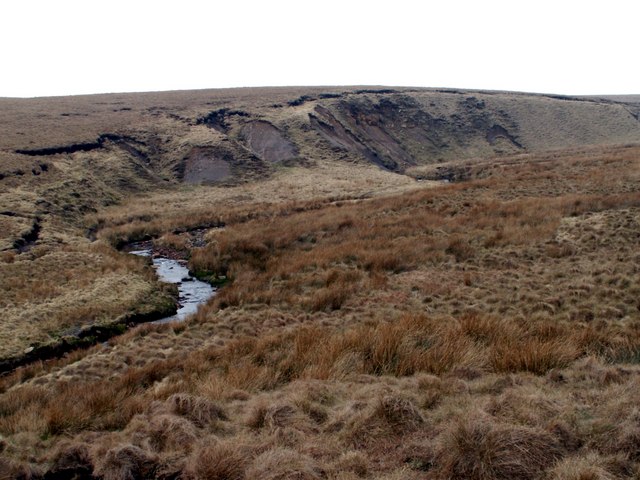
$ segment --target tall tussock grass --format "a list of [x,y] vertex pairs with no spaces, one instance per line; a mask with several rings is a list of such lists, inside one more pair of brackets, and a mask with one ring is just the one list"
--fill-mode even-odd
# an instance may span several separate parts
[[[275,305],[312,312],[339,310],[361,291],[380,289],[379,279],[417,270],[451,268],[452,262],[462,267],[484,268],[494,258],[529,249],[543,249],[538,255],[541,260],[570,259],[580,254],[573,245],[555,238],[563,219],[590,214],[640,207],[640,196],[636,190],[620,191],[619,185],[630,181],[622,177],[634,161],[625,156],[619,169],[598,189],[589,176],[596,165],[573,163],[564,183],[551,184],[540,179],[540,171],[528,171],[526,165],[515,165],[507,174],[434,189],[425,189],[390,197],[351,204],[329,204],[280,216],[232,224],[210,236],[208,245],[193,250],[190,261],[191,270],[230,278],[234,284],[220,292],[213,308],[239,307],[249,304]],[[339,281],[321,283],[330,271]],[[542,188],[551,185],[548,192]]]
[[[493,372],[527,372],[543,374],[553,369],[566,367],[579,357],[589,355],[592,345],[584,341],[585,336],[581,328],[568,324],[558,325],[552,321],[525,322],[488,316],[466,315],[458,321],[445,318],[431,318],[420,315],[407,315],[396,321],[357,326],[340,332],[304,326],[292,334],[257,340],[247,349],[238,350],[231,346],[226,355],[219,357],[227,362],[254,362],[264,368],[274,368],[274,376],[286,375],[288,380],[295,378],[339,378],[352,373],[403,376],[421,372],[441,374],[457,369],[472,368]],[[607,352],[606,358],[628,351],[630,344],[640,345],[640,337],[636,334],[615,350]],[[554,335],[549,335],[544,329],[554,329]]]
[[539,429],[501,425],[490,419],[470,418],[457,420],[441,438],[436,460],[439,466],[437,478],[480,480],[536,479],[542,472],[551,466],[564,455],[565,451],[559,440],[549,433]]
[[224,443],[215,440],[211,440],[197,449],[188,459],[183,478],[186,480],[243,480],[246,478],[246,460],[238,446],[228,442]]
[[[153,387],[169,376],[181,379],[183,391],[197,390],[202,378],[212,372],[223,385],[250,392],[275,389],[298,380],[339,380],[359,375],[388,376],[400,377],[421,373],[440,375],[466,370],[490,373],[533,373],[539,375],[569,366],[576,359],[590,355],[592,344],[585,341],[585,334],[571,325],[558,325],[550,321],[523,322],[487,316],[468,315],[456,320],[415,315],[405,315],[395,321],[358,325],[347,329],[300,327],[290,332],[232,341],[227,345],[194,352],[190,357],[156,361],[142,367],[133,367],[117,380],[63,385],[53,392],[34,387],[17,389],[0,397],[0,427],[3,431],[21,429],[29,418],[42,418],[28,428],[49,435],[71,434],[88,429],[122,429],[135,415],[144,412],[146,403],[154,397]],[[167,396],[166,407],[168,413],[180,416],[199,427],[212,426],[228,419],[228,413],[214,401],[184,393]],[[420,418],[406,403],[380,403],[380,411],[390,422],[401,421],[420,422]],[[268,409],[254,424],[267,424],[282,414]],[[628,338],[620,348],[627,349],[633,344],[640,348],[640,334]],[[602,357],[605,362],[615,350]]]

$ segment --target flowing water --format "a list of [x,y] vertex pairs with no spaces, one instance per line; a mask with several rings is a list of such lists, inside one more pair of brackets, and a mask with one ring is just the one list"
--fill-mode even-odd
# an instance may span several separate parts
[[[151,323],[165,323],[175,321],[182,321],[188,316],[196,312],[199,305],[204,303],[214,295],[215,291],[212,286],[191,276],[186,265],[186,261],[160,257],[154,257],[153,264],[159,278],[162,282],[177,284],[179,291],[179,306],[176,314],[174,315],[157,320]],[[142,256],[151,257],[153,253],[151,249],[143,249],[128,252],[131,254]]]

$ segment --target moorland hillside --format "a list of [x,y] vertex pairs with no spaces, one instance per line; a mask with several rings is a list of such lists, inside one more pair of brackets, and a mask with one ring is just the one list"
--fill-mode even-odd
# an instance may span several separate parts
[[[640,231],[640,103],[637,96],[585,98],[500,92],[361,87],[214,90],[33,99],[0,99],[0,368],[0,478],[79,478],[113,480],[136,478],[394,479],[635,478],[640,472],[637,452],[640,331],[638,235]],[[124,245],[147,239],[157,251],[185,259],[194,274],[222,288],[185,323],[134,325],[175,311],[176,289],[158,281],[149,261],[123,252]]]

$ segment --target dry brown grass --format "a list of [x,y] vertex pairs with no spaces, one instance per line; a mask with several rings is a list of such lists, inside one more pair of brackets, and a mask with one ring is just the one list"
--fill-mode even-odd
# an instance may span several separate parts
[[65,336],[71,339],[83,328],[98,324],[109,324],[123,315],[152,310],[160,305],[172,302],[171,296],[156,281],[153,271],[143,260],[119,253],[104,245],[94,244],[90,246],[78,246],[61,249],[42,249],[38,254],[30,253],[23,254],[10,263],[0,264],[0,284],[3,294],[0,304],[0,313],[3,319],[0,329],[0,358],[19,356],[27,347],[55,343]]
[[[20,354],[35,343],[54,341],[80,326],[112,321],[158,290],[157,286],[135,267],[104,252],[87,260],[85,238],[96,235],[113,245],[150,236],[161,237],[157,244],[188,251],[195,243],[180,232],[194,228],[247,222],[250,229],[279,217],[324,211],[328,204],[339,205],[416,190],[424,186],[405,176],[378,169],[355,152],[331,146],[312,128],[309,115],[320,104],[348,126],[344,104],[367,109],[369,122],[381,122],[418,164],[473,158],[470,177],[497,178],[503,168],[526,161],[529,171],[521,165],[515,177],[539,176],[537,193],[525,185],[503,193],[517,204],[526,196],[557,196],[556,182],[565,194],[596,183],[593,166],[587,168],[592,178],[576,176],[568,180],[556,164],[598,162],[601,150],[552,152],[539,157],[518,157],[488,164],[481,159],[514,151],[514,145],[490,144],[483,130],[471,135],[455,126],[457,116],[490,123],[510,117],[508,128],[529,151],[638,141],[637,123],[623,105],[518,94],[428,90],[401,88],[377,94],[369,87],[280,88],[108,95],[22,100],[1,99],[0,120],[4,131],[0,143],[0,270],[11,304],[2,306],[7,321],[1,338],[10,355]],[[428,256],[432,260],[452,256],[462,263],[482,256],[477,244],[501,247],[511,243],[518,245],[553,230],[557,218],[524,228],[511,222],[517,215],[508,208],[531,208],[529,222],[538,223],[535,209],[549,207],[544,203],[506,206],[503,219],[490,219],[470,233],[457,231],[470,225],[445,225],[445,236],[426,234],[427,245],[416,250],[412,236],[402,239],[404,231],[384,221],[377,226],[393,230],[376,242],[377,231],[363,229],[361,222],[339,217],[344,229],[363,236],[363,241],[340,235],[346,241],[341,258],[328,257],[323,261],[350,261],[346,249],[363,253],[356,260],[374,282],[383,282],[386,275],[379,272],[412,270]],[[233,144],[246,154],[241,133],[248,119],[270,122],[298,147],[299,159],[274,166],[260,161],[235,158],[231,166],[233,187],[187,186],[178,181],[184,161],[195,151]],[[295,274],[291,280],[276,283],[268,294],[262,287],[254,300],[275,305],[290,302],[311,312],[331,312],[347,307],[355,292],[339,281],[315,292],[315,280]],[[409,122],[426,120],[410,116],[418,110],[451,127],[440,132],[438,143],[451,146],[434,150],[402,130],[394,130],[402,121],[378,119],[375,112],[390,102],[397,106],[409,105]],[[198,119],[221,108],[242,111],[247,116],[230,120],[230,130],[226,133],[204,126]],[[78,145],[90,144],[91,149],[32,156],[17,151]],[[571,248],[564,245],[548,245],[549,256],[571,259]],[[234,307],[247,302],[244,293],[233,286],[225,302]],[[625,149],[607,153],[607,161],[621,163]],[[27,239],[35,224],[41,228],[33,246]],[[303,290],[305,295],[288,298],[285,289]],[[592,208],[588,205],[565,206],[576,213]],[[294,258],[301,268],[307,266],[310,258]],[[608,316],[619,315],[620,307],[611,305]],[[367,288],[366,278],[355,283],[356,289]],[[454,216],[453,210],[436,212],[436,216]],[[491,221],[504,223],[504,229],[492,229]],[[401,221],[408,221],[408,212],[397,212]],[[204,267],[212,262],[195,254]],[[375,139],[359,139],[371,148]],[[265,283],[260,275],[247,283]],[[14,328],[21,332],[20,338],[8,334]],[[32,249],[19,255],[15,247]],[[538,302],[541,309],[549,309],[548,302]],[[96,138],[107,133],[98,148]],[[121,266],[109,273],[111,263]],[[477,207],[492,209],[491,202]]]
[[[77,454],[58,455],[51,468],[62,469],[63,464],[92,469],[104,475],[117,475],[168,468],[167,461],[189,478],[252,478],[268,476],[275,478],[322,478],[328,471],[333,479],[349,473],[357,477],[404,471],[404,478],[417,478],[426,469],[436,478],[536,478],[546,470],[567,476],[574,470],[607,472],[615,478],[623,472],[628,476],[633,470],[633,463],[606,452],[609,443],[601,443],[594,447],[603,453],[590,453],[587,462],[575,458],[566,432],[576,430],[590,439],[591,415],[604,422],[614,418],[621,387],[628,389],[637,381],[637,369],[621,384],[590,383],[594,379],[577,368],[557,371],[567,379],[559,384],[546,382],[544,377],[508,377],[482,376],[469,380],[444,376],[439,379],[442,396],[438,406],[420,407],[419,398],[436,386],[425,377],[408,378],[375,377],[359,380],[356,374],[346,381],[294,382],[266,393],[261,401],[265,408],[258,423],[243,423],[256,404],[242,400],[226,400],[230,412],[227,428],[215,437],[206,437],[206,430],[149,404],[146,418],[133,417],[126,429],[112,437],[95,437],[89,453],[76,445]],[[497,410],[490,401],[497,387],[506,393],[502,405],[510,405]],[[525,413],[533,406],[535,411],[547,412],[537,420],[515,416],[514,411]],[[588,392],[579,405],[567,400],[571,392]],[[546,418],[570,422],[570,427],[553,427]],[[626,432],[614,432],[609,444],[624,440]],[[309,416],[320,407],[324,409],[325,417]],[[314,409],[296,406],[302,398]],[[346,459],[343,452],[354,448],[358,450]],[[525,422],[544,422],[533,426]],[[597,369],[608,368],[598,363]]]
[[189,460],[186,467],[184,478],[198,480],[242,480],[245,478],[246,460],[239,450],[237,446],[230,443],[221,443],[212,439],[210,444],[205,444],[195,452]]
[[[485,179],[354,204],[338,204],[263,220],[244,221],[210,234],[208,246],[193,251],[190,264],[193,270],[231,277],[237,281],[218,295],[215,306],[236,307],[246,304],[261,304],[301,308],[309,311],[338,309],[363,292],[380,283],[380,275],[400,281],[411,279],[417,289],[425,293],[425,300],[454,302],[452,297],[483,295],[483,307],[503,315],[512,304],[508,277],[529,276],[528,301],[517,301],[518,314],[547,313],[573,315],[594,307],[589,302],[594,286],[580,295],[578,284],[592,272],[595,256],[608,258],[627,250],[632,256],[630,240],[635,230],[637,208],[640,203],[637,188],[637,149],[621,149],[598,160],[596,152],[559,158],[556,165],[542,167],[528,162],[517,163]],[[563,231],[570,223],[575,234],[593,217],[612,223],[610,228],[595,226],[599,235],[607,234],[611,240],[597,244],[599,237],[583,235],[584,246],[567,237]],[[568,298],[539,291],[543,284],[561,284],[564,289],[574,291]],[[617,262],[613,268],[629,280],[635,273]],[[463,276],[464,284],[447,289],[458,271]],[[425,282],[436,275],[450,278],[437,282],[435,290]],[[603,165],[607,165],[608,177],[602,181],[596,176]],[[541,175],[560,175],[561,165],[565,167],[556,183]],[[632,290],[626,290],[626,307],[622,313],[628,312]],[[562,280],[567,268],[573,269],[577,274]],[[606,315],[614,315],[617,308],[612,306]]]
[[470,418],[458,421],[443,435],[436,460],[439,478],[484,480],[495,479],[529,479],[538,478],[541,472],[553,466],[556,461],[564,455],[563,446],[550,433],[534,429],[500,424],[490,420]]
[[135,446],[124,444],[108,450],[93,472],[100,478],[107,480],[119,480],[139,478],[151,478],[156,468],[157,460],[155,456]]
[[[162,475],[166,478],[407,478],[632,478],[640,472],[637,453],[640,329],[638,302],[637,234],[640,210],[638,148],[562,153],[541,162],[518,159],[468,182],[354,202],[313,201],[272,205],[254,219],[247,215],[228,216],[226,227],[201,234],[208,244],[191,252],[191,267],[233,279],[214,300],[185,325],[141,328],[71,361],[26,370],[6,380],[0,399],[0,429],[10,470],[82,471],[108,478]],[[105,229],[128,227],[113,209]],[[165,240],[174,247],[189,237],[168,235]],[[174,219],[158,217],[168,232],[173,231]]]
[[355,201],[359,199],[424,188],[409,178],[364,165],[329,162],[319,162],[312,168],[291,167],[275,172],[272,177],[261,182],[228,187],[209,187],[183,186],[170,191],[139,196],[135,202],[111,207],[89,217],[87,221],[99,229],[98,236],[114,244],[142,238],[146,236],[157,236],[164,232],[241,222],[255,218],[263,220],[303,210],[316,210],[329,203]]

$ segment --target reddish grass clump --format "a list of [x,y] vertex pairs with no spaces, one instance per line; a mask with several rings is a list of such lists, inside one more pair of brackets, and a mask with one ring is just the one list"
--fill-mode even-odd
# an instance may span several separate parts
[[208,399],[187,394],[175,394],[167,399],[167,404],[172,412],[186,417],[200,427],[208,425],[219,420],[227,420],[227,415],[221,407]]
[[206,444],[197,449],[188,460],[185,469],[183,478],[186,480],[242,480],[246,478],[257,478],[255,477],[246,477],[245,473],[247,460],[240,452],[237,446],[230,443],[226,443],[214,441]]
[[361,447],[391,436],[401,436],[414,431],[422,426],[426,422],[418,409],[409,399],[400,397],[396,395],[387,395],[377,399],[374,403],[352,418],[346,433],[347,440],[355,447]]
[[52,463],[48,473],[52,478],[85,478],[90,477],[93,471],[94,467],[90,452],[90,448],[88,444],[83,443],[63,442],[57,449],[54,455]]
[[157,467],[158,458],[146,451],[138,447],[131,445],[122,445],[113,448],[106,452],[103,458],[100,458],[95,470],[95,473],[105,480],[132,480],[140,478],[152,478],[155,470]]
[[473,418],[460,421],[453,425],[441,441],[440,449],[436,458],[438,478],[474,480],[508,480],[517,478],[523,480],[537,478],[543,470],[550,467],[563,456],[564,451],[558,440],[548,433],[537,429],[495,424],[487,419]]
[[247,478],[259,478],[265,480],[319,480],[325,477],[325,473],[321,467],[312,458],[290,449],[284,448],[274,448],[259,455],[252,463],[247,470],[246,474]]
[[173,415],[158,413],[147,415],[140,415],[133,418],[129,423],[126,429],[127,433],[137,444],[144,445],[154,452],[177,451],[189,452],[199,436],[196,427],[186,419]]

